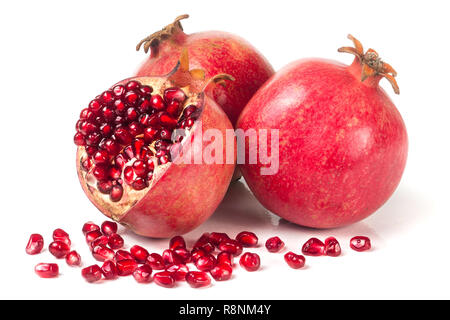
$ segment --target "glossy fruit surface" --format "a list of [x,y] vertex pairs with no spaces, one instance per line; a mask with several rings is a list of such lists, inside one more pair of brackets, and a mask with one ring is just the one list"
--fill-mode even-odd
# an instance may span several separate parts
[[[248,163],[239,166],[249,187],[258,200],[269,210],[287,220],[300,225],[318,228],[330,228],[350,224],[365,218],[374,212],[389,199],[399,183],[406,163],[408,145],[406,129],[400,114],[387,94],[378,84],[383,77],[389,80],[397,93],[398,89],[395,79],[396,73],[390,65],[381,61],[375,51],[371,49],[364,53],[360,42],[350,36],[356,46],[343,48],[339,51],[350,52],[356,55],[354,62],[349,66],[333,61],[321,59],[304,59],[291,63],[269,79],[251,99],[238,120],[237,127],[245,131],[267,129],[271,133],[267,135],[267,154],[272,156],[274,167],[259,162],[255,164]],[[271,144],[272,133],[278,142],[278,148]],[[249,149],[245,148],[246,159],[249,159]],[[269,172],[261,173],[268,168]]]
[[302,253],[306,255],[313,256],[320,256],[325,254],[325,245],[322,241],[318,239],[313,237],[314,238],[311,238],[303,244],[302,249]]
[[32,255],[34,255],[40,253],[42,250],[44,245],[44,241],[42,235],[38,234],[32,234],[30,237],[26,247],[26,253]]
[[353,250],[361,252],[364,251],[371,249],[371,242],[369,238],[365,236],[354,236],[350,241],[350,246]]
[[92,265],[90,266],[85,268],[81,270],[82,276],[86,281],[91,283],[96,282],[102,279],[102,272],[101,268],[97,265]]
[[259,269],[260,265],[260,258],[258,254],[254,253],[246,252],[241,256],[239,261],[240,265],[248,271],[251,272],[256,271]]
[[196,288],[205,287],[210,285],[211,283],[211,279],[209,275],[205,272],[199,271],[190,271],[190,272],[186,274],[186,281],[191,287]]
[[35,266],[35,272],[39,277],[44,278],[54,278],[58,276],[59,274],[59,268],[57,264],[53,263],[39,263],[39,264]]
[[176,62],[183,48],[187,48],[193,67],[205,70],[207,78],[219,73],[226,73],[231,75],[237,80],[225,88],[215,87],[212,91],[212,96],[225,112],[234,126],[240,113],[255,92],[273,73],[273,69],[266,59],[252,46],[246,41],[238,36],[223,32],[217,31],[202,32],[191,34],[185,34],[181,26],[180,20],[189,17],[184,15],[177,18],[174,23],[169,25],[162,30],[153,34],[145,39],[138,45],[138,50],[142,44],[146,52],[151,48],[151,56],[141,65],[136,76],[145,76],[168,73]]
[[299,255],[294,253],[290,251],[291,252],[287,252],[284,256],[284,259],[289,266],[294,269],[298,269],[303,267],[305,264],[305,258],[303,255]]

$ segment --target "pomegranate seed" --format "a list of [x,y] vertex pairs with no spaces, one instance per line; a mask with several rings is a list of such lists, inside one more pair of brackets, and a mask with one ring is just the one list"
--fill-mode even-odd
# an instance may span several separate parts
[[364,236],[354,236],[350,241],[350,246],[353,250],[361,252],[364,251],[371,249],[371,242],[369,238]]
[[98,180],[103,181],[107,179],[108,177],[108,168],[105,166],[100,165],[96,165],[93,170],[92,173],[94,177]]
[[341,248],[339,242],[333,237],[329,237],[325,240],[324,245],[325,243],[325,247],[324,251],[326,255],[335,257],[340,255],[341,253]]
[[32,255],[40,253],[42,250],[44,245],[44,241],[42,236],[39,234],[32,234],[30,237],[26,247],[26,253]]
[[211,283],[211,279],[209,276],[206,272],[198,271],[191,271],[187,273],[186,278],[185,278],[188,284],[193,288],[205,287],[210,285]]
[[197,109],[195,105],[190,105],[184,109],[183,113],[186,118],[187,118],[191,115],[197,111]]
[[128,251],[122,250],[117,250],[115,256],[115,261],[117,262],[121,260],[134,260],[134,258]]
[[181,247],[178,247],[172,251],[180,258],[181,262],[185,264],[191,261],[191,255],[190,251],[185,248]]
[[115,130],[114,135],[119,143],[126,145],[130,144],[132,142],[132,138],[133,138],[125,128],[120,127]]
[[229,264],[225,263],[224,263],[216,265],[214,268],[213,267],[210,271],[211,276],[217,281],[225,281],[230,279],[232,275],[232,268]]
[[89,221],[84,224],[82,230],[82,231],[85,236],[88,232],[95,231],[99,231],[100,229],[100,227],[92,222]]
[[134,106],[138,101],[138,100],[140,97],[138,93],[134,91],[129,91],[127,92],[126,93],[124,99],[127,105],[130,106]]
[[126,276],[130,275],[136,270],[138,266],[137,262],[133,259],[126,259],[118,261],[117,260],[116,264],[119,276]]
[[222,242],[230,239],[228,235],[225,233],[216,232],[212,232],[209,236],[208,238],[208,242],[212,243],[215,246],[217,246]]
[[111,234],[108,239],[108,244],[110,248],[116,250],[122,248],[124,244],[124,241],[122,237],[118,234],[114,233],[115,234]]
[[114,95],[112,91],[105,91],[101,96],[102,101],[103,103],[108,104],[112,103],[113,99],[114,99]]
[[258,237],[252,232],[246,231],[242,231],[244,232],[241,232],[236,236],[236,240],[244,247],[256,247],[258,243]]
[[151,280],[152,269],[149,265],[145,264],[141,265],[143,266],[140,266],[134,270],[133,275],[134,279],[139,283],[149,283]]
[[59,229],[55,229],[52,236],[54,241],[60,241],[65,242],[69,247],[71,244],[71,242],[69,238],[69,234],[62,229],[58,228]]
[[115,254],[113,250],[108,248],[107,247],[102,245],[97,245],[99,246],[95,246],[92,251],[92,254],[95,259],[99,261],[113,260],[115,258]]
[[158,115],[158,116],[160,124],[169,128],[175,128],[178,122],[176,118],[171,117],[168,113],[163,112]]
[[58,259],[64,258],[70,251],[70,247],[64,242],[62,241],[54,241],[49,245],[49,249],[50,253],[56,257]]
[[166,111],[173,117],[177,118],[179,114],[180,108],[180,103],[177,101],[174,100],[169,103],[167,108]]
[[74,143],[78,146],[84,146],[86,145],[86,141],[84,135],[82,133],[78,132],[74,135]]
[[168,103],[173,100],[180,102],[184,102],[186,98],[186,96],[184,92],[179,88],[169,88],[164,91],[164,101],[166,101]]
[[138,81],[134,80],[132,80],[128,82],[125,86],[127,90],[136,90],[140,88],[141,86],[141,85]]
[[131,135],[135,136],[143,132],[143,128],[142,127],[138,122],[134,121],[129,124],[128,128]]
[[102,272],[100,267],[97,265],[92,265],[83,269],[82,270],[82,275],[85,280],[90,283],[95,282],[101,280],[102,276]]
[[294,269],[298,269],[303,267],[305,264],[305,257],[302,255],[298,255],[290,251],[284,255],[284,259],[289,266]]
[[208,271],[215,267],[217,263],[216,258],[210,254],[207,255],[202,257],[200,257],[195,263],[195,264],[198,270],[203,271]]
[[170,288],[174,287],[175,285],[175,280],[173,276],[173,273],[167,271],[163,271],[161,272],[155,273],[153,278],[155,283],[163,287]]
[[100,230],[95,230],[93,231],[87,232],[85,236],[86,241],[89,246],[90,246],[92,242],[103,235]]
[[111,181],[99,181],[97,184],[97,188],[101,193],[105,194],[109,194],[111,191],[113,186]]
[[177,281],[184,281],[187,273],[189,272],[189,268],[184,264],[173,264],[166,269],[166,271],[172,273],[172,275],[176,282]]
[[191,260],[195,263],[199,258],[207,255],[208,254],[204,249],[200,248],[194,248],[191,252]]
[[219,250],[222,251],[230,253],[235,256],[239,256],[242,252],[243,250],[242,246],[239,242],[235,240],[230,239],[228,240],[222,241],[219,245]]
[[186,244],[184,238],[181,236],[174,236],[174,237],[170,239],[169,244],[169,249],[173,250],[177,248],[186,248]]
[[104,262],[101,268],[102,273],[105,279],[110,280],[114,279],[118,277],[118,272],[115,263],[110,260],[108,260]]
[[112,90],[113,94],[117,97],[122,97],[125,92],[126,91],[124,86],[122,85],[118,85],[114,86]]
[[165,249],[167,250],[164,250],[162,256],[165,266],[169,266],[173,264],[181,264],[182,262],[182,260],[176,253],[169,249]]
[[104,221],[101,226],[101,230],[104,235],[109,236],[112,234],[115,234],[117,231],[118,227],[117,223],[110,221]]
[[166,106],[164,102],[162,97],[159,95],[153,95],[151,98],[151,103],[152,107],[158,110],[162,110],[165,109]]
[[149,96],[153,91],[153,88],[149,86],[143,86],[140,88],[140,92],[145,96]]
[[127,120],[131,122],[132,121],[137,120],[139,115],[137,109],[133,107],[131,107],[126,110],[126,116]]
[[35,272],[39,277],[44,278],[54,278],[58,276],[59,274],[59,268],[57,264],[53,263],[40,263],[35,266]]
[[323,242],[316,238],[311,238],[303,245],[302,249],[302,253],[306,255],[313,256],[320,256],[324,254],[325,246]]
[[147,264],[155,270],[161,270],[165,269],[165,264],[163,259],[162,256],[156,253],[151,253],[147,258],[146,264]]
[[233,265],[234,256],[231,254],[227,252],[220,252],[217,256],[217,263],[220,264],[226,264],[232,267]]
[[81,258],[79,254],[75,251],[72,251],[68,253],[65,258],[66,262],[69,266],[80,266],[81,264]]
[[93,159],[95,164],[99,165],[108,163],[110,161],[110,157],[107,151],[105,150],[99,150],[94,154]]
[[260,266],[260,258],[258,254],[254,253],[246,252],[241,257],[239,262],[241,266],[247,270],[247,271],[252,272],[258,270]]
[[110,197],[111,201],[116,202],[120,201],[121,197],[122,199],[123,191],[123,187],[120,185],[114,185],[111,190]]
[[92,100],[89,104],[89,109],[90,109],[95,113],[96,113],[100,110],[102,106],[100,102],[96,99]]
[[144,248],[140,246],[136,245],[134,245],[134,246],[130,248],[130,252],[133,257],[137,262],[141,263],[145,263],[149,254],[149,252]]
[[265,245],[268,251],[274,253],[281,251],[284,247],[285,246],[284,242],[278,237],[277,236],[269,238],[266,242]]

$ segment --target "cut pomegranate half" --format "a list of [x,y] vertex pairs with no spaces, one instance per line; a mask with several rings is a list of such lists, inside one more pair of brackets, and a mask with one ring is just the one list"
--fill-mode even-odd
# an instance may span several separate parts
[[[206,220],[214,211],[224,196],[236,165],[226,160],[226,129],[232,130],[232,125],[221,109],[203,91],[212,83],[224,84],[225,80],[233,80],[231,76],[222,74],[205,81],[203,70],[189,70],[188,51],[184,50],[178,64],[172,72],[163,77],[143,77],[125,80],[102,93],[90,102],[88,107],[82,110],[76,126],[74,141],[77,146],[77,171],[83,190],[99,210],[110,218],[121,223],[141,235],[155,237],[167,237],[188,232]],[[207,129],[212,129],[224,140],[222,150],[214,150],[215,154],[223,153],[223,161],[211,163],[204,161],[204,150],[211,147],[211,142],[201,138]],[[184,206],[180,214],[180,203],[191,203],[196,205]]]

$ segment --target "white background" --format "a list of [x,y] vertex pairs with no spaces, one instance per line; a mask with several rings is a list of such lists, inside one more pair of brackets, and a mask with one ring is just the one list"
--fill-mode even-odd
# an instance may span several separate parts
[[[1,177],[0,298],[142,298],[146,299],[221,298],[302,299],[325,298],[387,299],[398,298],[450,298],[449,287],[450,254],[448,248],[449,208],[449,122],[450,114],[449,91],[449,9],[446,1],[258,1],[170,1],[3,1],[0,6]],[[351,63],[353,56],[337,53],[337,47],[351,44],[346,37],[349,32],[362,41],[365,48],[372,47],[397,70],[401,94],[395,97],[387,81],[381,81],[403,116],[408,129],[410,144],[408,163],[400,186],[387,204],[366,220],[346,228],[322,231],[303,228],[281,221],[259,205],[243,183],[233,186],[217,211],[207,223],[185,236],[191,244],[203,231],[225,231],[231,236],[244,229],[256,232],[262,243],[270,236],[279,235],[286,243],[287,249],[299,252],[302,243],[312,236],[323,238],[334,234],[344,248],[342,257],[307,257],[307,268],[293,271],[285,265],[282,254],[268,254],[263,247],[253,250],[262,256],[262,269],[250,274],[237,267],[232,281],[216,283],[208,289],[193,290],[184,282],[175,289],[164,289],[154,284],[138,285],[132,277],[96,284],[87,284],[81,277],[79,269],[69,268],[60,260],[61,276],[57,279],[39,279],[32,270],[37,262],[55,260],[47,250],[38,256],[27,256],[24,249],[30,233],[42,233],[49,245],[52,230],[60,226],[70,233],[75,249],[81,253],[86,265],[95,262],[87,250],[81,231],[82,223],[91,219],[100,224],[104,219],[85,196],[78,182],[75,169],[74,126],[80,111],[97,94],[117,81],[130,76],[147,56],[142,52],[135,52],[134,47],[139,40],[164,26],[183,12],[192,16],[183,23],[186,33],[215,29],[239,34],[263,52],[277,70],[289,62],[305,57],[322,57]],[[152,251],[162,251],[168,240],[153,240],[135,236],[121,229],[128,245],[142,244]],[[348,248],[350,237],[360,234],[371,236],[374,248],[371,252],[357,253]]]

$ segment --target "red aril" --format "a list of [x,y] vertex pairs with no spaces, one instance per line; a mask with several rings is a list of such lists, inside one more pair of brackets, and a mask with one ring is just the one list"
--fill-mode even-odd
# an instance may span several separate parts
[[169,266],[173,264],[180,264],[183,262],[181,258],[172,250],[168,249],[165,249],[162,254],[162,258],[164,262],[165,266]]
[[211,283],[211,279],[207,273],[206,272],[198,271],[191,271],[187,273],[185,278],[187,283],[193,288],[197,288],[209,286]]
[[124,250],[117,250],[115,254],[115,261],[117,262],[121,260],[134,260],[134,258],[128,251]]
[[88,232],[95,231],[99,231],[100,229],[100,227],[94,223],[90,221],[84,224],[82,230],[82,231],[85,236]]
[[134,245],[134,246],[130,248],[130,252],[134,259],[139,263],[145,263],[149,254],[149,252],[144,248],[140,246],[136,245]]
[[60,241],[65,242],[69,247],[71,244],[71,240],[70,242],[69,234],[62,229],[58,228],[53,231],[53,240],[56,241]]
[[207,255],[208,254],[204,249],[200,248],[193,248],[191,252],[191,260],[195,263],[199,258]]
[[120,249],[123,247],[124,243],[124,241],[122,237],[118,234],[114,233],[115,234],[111,234],[108,238],[108,244],[111,249],[115,250]]
[[156,253],[151,253],[147,258],[146,264],[147,264],[154,270],[161,270],[165,269],[165,264],[163,259],[162,256]]
[[[117,223],[110,221],[104,221],[101,226],[101,230],[104,235],[109,236],[116,233],[118,229],[118,227]],[[105,151],[106,153],[106,150]]]
[[119,277],[120,276],[126,276],[130,275],[136,270],[138,266],[137,262],[133,259],[124,259],[116,262],[116,265]]
[[228,240],[230,239],[228,235],[226,233],[216,232],[212,232],[209,236],[207,241],[217,247],[222,241]]
[[103,235],[100,230],[94,230],[86,233],[85,238],[88,245],[91,246],[91,243],[95,240]]
[[81,256],[77,253],[78,252],[74,250],[70,252],[65,256],[66,263],[70,266],[80,266],[81,264]]
[[354,236],[350,241],[350,246],[353,250],[361,252],[364,251],[371,249],[371,242],[369,238],[365,236]]
[[90,244],[91,250],[93,249],[97,246],[107,246],[109,242],[109,238],[106,236],[103,235],[97,238],[93,241]]
[[228,239],[221,242],[218,247],[220,251],[225,252],[227,252],[233,255],[234,256],[238,256],[242,253],[243,249],[241,244],[237,241],[232,239]]
[[32,255],[34,255],[40,253],[42,250],[44,245],[44,241],[42,235],[38,234],[32,234],[30,237],[26,247],[26,253]]
[[152,280],[151,276],[152,272],[152,268],[148,265],[147,264],[143,264],[135,269],[133,273],[133,276],[135,280],[139,283],[148,283]]
[[217,256],[217,264],[226,264],[230,266],[231,268],[233,265],[234,256],[231,253],[227,252],[220,252]]
[[185,264],[189,262],[191,262],[191,255],[190,251],[185,248],[181,247],[179,247],[173,250],[173,252],[180,258],[181,262]]
[[254,253],[246,252],[241,257],[239,261],[240,265],[248,271],[251,272],[258,270],[260,266],[260,258],[258,254]]
[[106,247],[107,246],[98,245],[93,248],[92,253],[93,257],[97,260],[102,262],[108,260],[114,260],[115,256],[115,252],[111,249]]
[[178,235],[170,239],[169,244],[169,249],[173,250],[179,248],[186,248],[186,244],[184,239],[183,237]]
[[269,238],[266,242],[265,245],[265,246],[269,252],[275,253],[280,251],[283,249],[285,245],[283,241],[277,236]]
[[[220,108],[204,91],[212,84],[224,84],[226,80],[232,80],[231,76],[220,74],[206,80],[204,71],[198,69],[190,70],[186,49],[181,55],[179,63],[174,62],[172,71],[165,76],[141,77],[123,80],[92,101],[87,109],[95,115],[93,119],[82,112],[76,126],[76,136],[82,135],[85,140],[74,139],[77,146],[77,171],[83,189],[90,200],[106,216],[126,226],[136,233],[145,236],[160,238],[186,233],[199,225],[213,213],[224,196],[235,168],[235,161],[226,161],[227,142],[214,150],[215,161],[204,161],[204,155],[210,154],[211,142],[203,138],[203,133],[211,129],[226,142],[226,130],[233,130],[230,121]],[[166,110],[173,101],[179,104],[179,110]],[[180,213],[179,203],[196,203],[185,207]],[[195,112],[186,113],[185,109],[195,106]],[[102,228],[106,235],[114,232],[115,228],[106,230]],[[124,93],[117,97],[115,91]],[[203,158],[197,163],[200,154]],[[105,131],[105,126],[111,127]]]
[[209,254],[206,255],[196,260],[195,265],[199,271],[209,271],[216,266],[217,262],[215,257],[213,255]]
[[108,260],[104,262],[101,268],[102,273],[104,278],[108,280],[116,279],[118,276],[118,271],[116,265],[113,261],[109,260]]
[[325,245],[322,241],[318,239],[313,237],[314,238],[310,238],[307,242],[306,241],[302,247],[302,253],[306,255],[313,256],[320,256],[325,254]]
[[161,272],[155,273],[153,277],[155,283],[162,287],[171,288],[175,286],[175,280],[172,273],[167,271],[163,271]]
[[87,282],[91,283],[96,282],[102,279],[102,273],[101,268],[97,265],[91,265],[91,266],[84,268],[81,272],[83,277]]
[[326,255],[335,257],[340,255],[341,253],[341,248],[339,243],[336,238],[332,237],[329,237],[325,240],[324,245],[325,243],[325,247],[324,251]]
[[[389,97],[379,85],[381,78],[388,78],[397,94],[399,90],[395,80],[396,73],[390,65],[382,61],[374,50],[370,49],[365,53],[360,42],[350,36],[356,48],[346,47],[339,51],[356,55],[354,62],[349,66],[333,61],[321,59],[303,59],[290,64],[278,72],[262,86],[249,102],[241,114],[236,126],[245,132],[252,129],[256,131],[259,145],[268,144],[264,154],[271,155],[270,164],[258,162],[253,164],[248,161],[239,167],[251,191],[268,210],[293,223],[314,228],[332,228],[350,224],[365,218],[374,212],[387,201],[399,184],[406,162],[408,145],[406,129],[402,117]],[[258,134],[263,128],[270,133],[264,137]],[[249,159],[249,148],[245,147],[245,159]]]
[[210,270],[209,271],[212,277],[217,281],[225,281],[230,279],[232,275],[232,268],[230,264],[224,263],[220,263],[222,264],[217,264],[215,267]]
[[[273,73],[272,67],[258,51],[242,38],[228,33],[215,31],[194,33],[189,35],[184,33],[180,21],[189,15],[182,15],[164,29],[153,34],[138,43],[137,50],[143,45],[145,52],[151,49],[151,55],[141,66],[137,73],[138,76],[150,76],[156,74],[167,74],[176,63],[183,48],[187,48],[193,65],[205,70],[206,76],[210,77],[218,73],[227,73],[233,75],[236,79],[235,83],[226,88],[214,88],[211,93],[214,98],[220,105],[234,125],[241,111],[255,92]],[[180,101],[184,94],[174,90],[166,94],[164,98],[170,95],[172,99]]]
[[65,242],[61,241],[54,241],[49,245],[49,249],[50,253],[58,259],[64,258],[70,251],[70,248]]
[[284,259],[289,266],[294,269],[298,269],[303,267],[305,264],[305,258],[303,255],[299,255],[294,253],[290,251],[291,252],[287,252],[284,256]]
[[236,240],[244,247],[256,247],[258,243],[258,237],[252,232],[246,231],[242,231],[236,236]]
[[35,266],[35,272],[39,277],[44,278],[54,278],[58,276],[59,274],[59,268],[57,264],[53,263],[39,263],[39,264]]
[[174,264],[166,268],[166,271],[172,273],[172,275],[176,282],[177,281],[184,281],[187,273],[189,272],[189,268],[184,264]]

